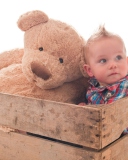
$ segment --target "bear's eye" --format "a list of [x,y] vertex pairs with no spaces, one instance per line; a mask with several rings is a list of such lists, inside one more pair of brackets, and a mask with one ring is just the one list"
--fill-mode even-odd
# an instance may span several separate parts
[[63,63],[63,58],[59,58],[60,63]]
[[43,51],[43,47],[41,47],[40,46],[39,51]]

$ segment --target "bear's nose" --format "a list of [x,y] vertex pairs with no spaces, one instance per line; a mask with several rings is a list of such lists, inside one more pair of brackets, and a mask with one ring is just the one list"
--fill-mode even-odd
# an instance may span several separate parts
[[32,62],[31,67],[33,73],[37,76],[45,80],[48,80],[51,76],[50,71],[43,65],[41,65],[36,62]]

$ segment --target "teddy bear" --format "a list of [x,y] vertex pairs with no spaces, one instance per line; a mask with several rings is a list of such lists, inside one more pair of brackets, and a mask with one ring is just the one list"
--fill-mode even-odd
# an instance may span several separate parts
[[38,10],[34,10],[24,14],[20,16],[17,22],[18,27],[24,32],[24,48],[19,49],[19,48],[4,52],[0,54],[0,92],[10,94],[23,96],[36,98],[59,102],[77,104],[82,101],[85,95],[85,91],[87,86],[87,78],[84,77],[80,69],[80,58],[83,51],[83,47],[85,44],[85,40],[77,32],[73,27],[65,23],[58,20],[50,19],[47,14],[42,11]]

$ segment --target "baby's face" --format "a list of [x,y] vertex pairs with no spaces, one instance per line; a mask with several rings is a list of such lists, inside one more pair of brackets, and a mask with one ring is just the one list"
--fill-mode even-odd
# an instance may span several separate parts
[[102,38],[98,40],[91,44],[90,43],[89,52],[88,61],[88,65],[85,65],[84,68],[90,77],[94,76],[100,83],[100,84],[105,85],[112,84],[118,81],[122,78],[126,76],[128,71],[128,60],[127,60],[125,48],[123,43],[120,39],[115,37],[110,37],[112,38]]

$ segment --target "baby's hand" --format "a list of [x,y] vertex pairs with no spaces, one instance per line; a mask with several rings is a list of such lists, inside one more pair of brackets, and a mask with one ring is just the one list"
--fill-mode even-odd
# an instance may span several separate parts
[[82,102],[77,105],[84,106],[87,104],[83,102]]

